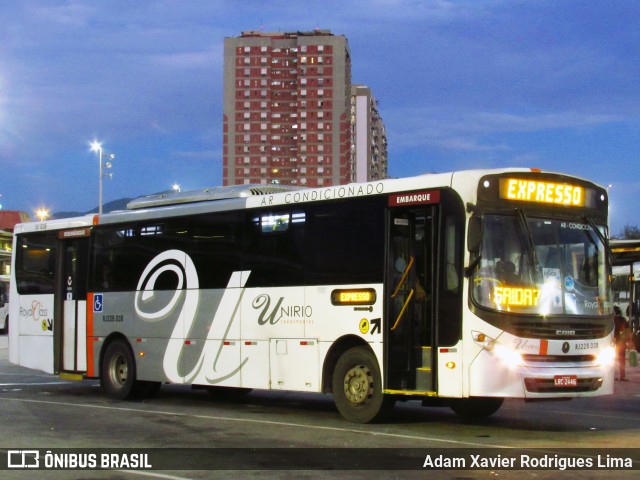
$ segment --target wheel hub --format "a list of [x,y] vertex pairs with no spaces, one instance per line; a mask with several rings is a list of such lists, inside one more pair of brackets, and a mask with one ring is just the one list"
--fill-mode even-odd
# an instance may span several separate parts
[[114,358],[113,365],[113,373],[112,377],[118,385],[123,385],[126,383],[128,376],[128,367],[126,362],[123,356],[120,355]]
[[372,380],[372,376],[369,370],[363,365],[355,366],[347,372],[344,379],[344,390],[346,398],[351,402],[355,404],[362,404],[366,403],[373,393]]

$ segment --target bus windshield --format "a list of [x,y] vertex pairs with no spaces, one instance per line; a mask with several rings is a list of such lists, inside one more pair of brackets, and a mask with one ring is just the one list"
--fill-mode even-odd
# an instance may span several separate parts
[[526,216],[521,213],[517,215],[488,214],[483,216],[482,243],[478,265],[472,276],[472,298],[477,305],[494,310],[525,314],[560,315],[610,315],[612,310],[607,271],[607,254],[600,232],[596,232],[588,221],[568,221]]

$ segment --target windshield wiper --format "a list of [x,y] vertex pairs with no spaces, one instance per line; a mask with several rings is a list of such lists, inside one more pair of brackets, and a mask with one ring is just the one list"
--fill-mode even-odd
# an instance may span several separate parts
[[521,209],[516,209],[518,217],[520,228],[525,240],[531,263],[531,265],[536,272],[538,264],[536,251],[535,246],[531,232],[528,225],[527,218],[525,212]]

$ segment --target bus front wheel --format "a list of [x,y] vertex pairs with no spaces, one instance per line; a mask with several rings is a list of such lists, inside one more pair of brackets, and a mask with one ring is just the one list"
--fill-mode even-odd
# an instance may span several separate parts
[[332,389],[336,406],[341,415],[349,421],[356,423],[366,423],[379,421],[386,417],[393,407],[394,402],[392,398],[383,394],[380,370],[373,352],[365,347],[354,347],[343,353],[336,364],[334,371],[332,383]]

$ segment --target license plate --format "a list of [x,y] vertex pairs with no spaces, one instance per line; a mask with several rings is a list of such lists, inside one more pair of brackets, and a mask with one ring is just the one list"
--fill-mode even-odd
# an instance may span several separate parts
[[567,375],[563,376],[554,376],[554,387],[577,387],[577,376],[573,375]]

